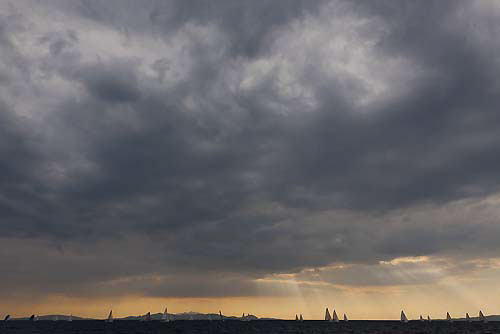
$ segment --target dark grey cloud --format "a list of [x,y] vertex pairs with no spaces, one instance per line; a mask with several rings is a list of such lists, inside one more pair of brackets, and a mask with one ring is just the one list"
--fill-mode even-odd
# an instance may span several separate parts
[[[500,143],[498,108],[498,59],[492,56],[500,46],[492,33],[500,29],[494,14],[477,4],[455,1],[429,3],[276,1],[241,4],[229,2],[95,2],[55,3],[35,5],[67,20],[56,26],[44,16],[24,12],[21,4],[9,6],[0,19],[0,81],[5,88],[0,95],[0,222],[4,238],[18,240],[10,267],[19,268],[2,279],[14,288],[21,277],[36,277],[42,291],[86,291],[116,283],[148,295],[254,295],[254,279],[277,273],[289,273],[338,262],[368,265],[403,256],[492,256],[497,250],[496,198],[500,179],[497,148]],[[69,262],[75,269],[54,276],[50,270],[41,274],[22,250],[36,247],[48,253],[36,261],[51,268]],[[117,252],[100,260],[93,257],[97,244],[101,253]],[[206,275],[205,290],[191,288]],[[226,274],[222,285],[214,272]],[[118,244],[127,249],[117,253]],[[147,279],[157,274],[162,280]]]

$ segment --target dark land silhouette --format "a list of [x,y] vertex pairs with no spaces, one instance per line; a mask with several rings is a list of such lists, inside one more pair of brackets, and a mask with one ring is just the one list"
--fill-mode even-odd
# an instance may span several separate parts
[[411,321],[404,323],[397,321],[353,321],[336,323],[316,320],[299,322],[290,320],[268,320],[246,321],[230,320],[222,321],[216,320],[212,321],[204,320],[183,320],[168,322],[152,321],[148,322],[132,320],[117,320],[112,323],[107,323],[101,320],[63,321],[42,321],[32,322],[24,320],[14,320],[2,324],[1,333],[10,334],[27,334],[31,333],[44,334],[100,334],[129,334],[133,333],[156,334],[166,334],[170,333],[181,334],[197,334],[236,333],[240,334],[261,333],[271,334],[286,333],[320,334],[333,333],[372,333],[376,334],[399,333],[466,333],[470,334],[479,333],[500,333],[500,322],[492,321],[486,323],[458,321],[451,323],[444,321],[434,321],[430,322]]

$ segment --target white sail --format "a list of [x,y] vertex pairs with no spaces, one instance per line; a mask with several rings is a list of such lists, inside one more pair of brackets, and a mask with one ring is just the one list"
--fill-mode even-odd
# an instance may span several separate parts
[[39,320],[39,316],[37,315],[36,315],[33,320],[34,321],[38,321]]
[[343,318],[345,322],[348,322],[349,321],[345,313],[344,314]]
[[400,321],[406,323],[408,322],[408,320],[403,310],[402,309],[400,317]]
[[163,322],[167,322],[169,321],[168,316],[167,309],[166,307],[162,315],[161,320]]
[[339,319],[335,310],[334,308],[333,317],[333,321],[335,322],[339,322]]
[[110,310],[108,317],[106,321],[106,322],[111,323],[113,322],[113,319],[112,310]]
[[332,320],[331,317],[330,313],[328,309],[329,308],[326,308],[325,317],[325,321],[330,321]]
[[300,316],[299,321],[302,322],[303,321],[303,317],[301,313]]
[[446,315],[446,320],[449,322],[453,322],[453,320],[450,315],[448,311]]
[[466,319],[469,323],[470,322],[472,321],[468,313],[466,313]]
[[484,315],[480,309],[479,314],[479,320],[483,322],[487,322],[487,320],[485,316]]
[[427,319],[430,323],[431,321],[431,319],[429,315],[428,314]]
[[422,316],[421,314],[419,319],[422,323],[424,320]]

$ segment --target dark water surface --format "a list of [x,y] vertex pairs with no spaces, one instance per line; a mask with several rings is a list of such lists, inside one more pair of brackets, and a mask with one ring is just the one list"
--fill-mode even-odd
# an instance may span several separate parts
[[181,321],[165,323],[154,321],[150,322],[130,321],[116,321],[112,323],[106,323],[102,321],[40,321],[36,322],[22,321],[12,321],[1,324],[0,334],[23,334],[27,333],[54,334],[62,333],[75,334],[118,334],[141,333],[147,334],[192,333],[208,334],[225,333],[245,334],[256,333],[302,333],[307,334],[338,333],[460,333],[491,333],[500,334],[500,322],[478,323],[459,322],[449,323],[441,321],[426,322],[412,321],[406,324],[395,321],[356,321],[333,323],[322,321],[307,321],[301,322],[276,320],[270,321],[251,321],[247,322],[237,321]]

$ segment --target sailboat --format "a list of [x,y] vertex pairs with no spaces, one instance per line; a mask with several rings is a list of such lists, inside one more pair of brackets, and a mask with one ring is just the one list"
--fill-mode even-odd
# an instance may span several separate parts
[[295,321],[299,321],[298,315],[296,313],[295,320]]
[[328,309],[329,308],[326,308],[325,317],[325,321],[330,321],[332,320],[331,317],[330,313]]
[[35,316],[36,315],[32,314],[29,319],[29,321],[34,321]]
[[468,313],[466,313],[466,321],[468,322],[472,322],[472,321]]
[[334,308],[333,317],[333,321],[335,322],[339,322],[339,319],[335,310]]
[[111,323],[113,322],[113,319],[112,310],[110,310],[108,317],[106,321],[106,322]]
[[243,321],[247,320],[246,319],[245,313],[243,313],[241,319]]
[[73,320],[72,315],[71,313],[67,320],[70,322],[74,321]]
[[431,319],[429,315],[427,317],[428,322],[431,322]]
[[38,321],[39,320],[39,316],[37,315],[36,314],[33,320],[34,321]]
[[343,320],[346,322],[348,322],[349,321],[345,313],[344,312]]
[[450,315],[448,311],[446,315],[446,320],[449,322],[453,322],[453,320]]
[[420,315],[419,319],[422,323],[424,321],[423,317],[421,316],[423,315]]
[[486,317],[484,315],[480,309],[479,314],[479,320],[483,322],[484,323],[488,322],[487,321]]
[[300,316],[299,321],[302,322],[303,322],[303,317],[301,313]]
[[220,320],[223,321],[224,321],[223,315],[222,314],[220,310],[219,309]]
[[169,321],[168,317],[167,308],[165,308],[164,313],[162,315],[161,321],[163,322],[167,322]]
[[145,316],[144,321],[148,321],[147,322],[151,321],[151,315],[149,311]]
[[6,317],[4,319],[4,321],[8,321],[10,318],[10,314],[6,315]]
[[401,322],[406,323],[408,322],[408,320],[403,310],[401,311],[400,320]]

